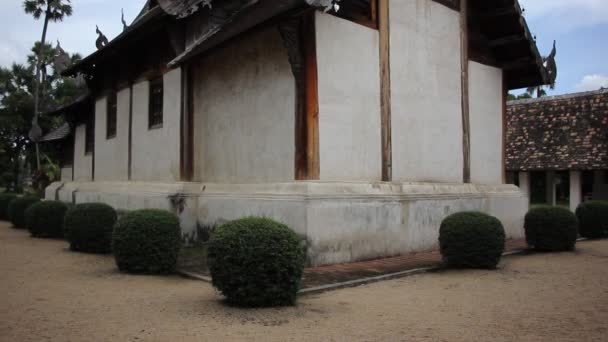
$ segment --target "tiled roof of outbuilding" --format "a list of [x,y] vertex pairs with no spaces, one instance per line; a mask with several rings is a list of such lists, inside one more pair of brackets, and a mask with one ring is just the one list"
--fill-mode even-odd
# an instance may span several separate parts
[[512,101],[508,103],[507,115],[506,169],[513,171],[542,170],[583,170],[608,169],[608,89],[596,91],[536,99],[532,99]]

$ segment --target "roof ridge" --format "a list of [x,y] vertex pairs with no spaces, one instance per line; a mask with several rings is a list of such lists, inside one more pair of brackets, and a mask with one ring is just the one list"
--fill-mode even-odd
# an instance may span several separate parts
[[603,94],[608,94],[608,88],[603,88],[598,90],[581,92],[550,96],[545,96],[538,98],[523,99],[508,101],[507,105],[516,105],[533,103],[542,102],[546,102],[556,100],[562,100],[587,96]]

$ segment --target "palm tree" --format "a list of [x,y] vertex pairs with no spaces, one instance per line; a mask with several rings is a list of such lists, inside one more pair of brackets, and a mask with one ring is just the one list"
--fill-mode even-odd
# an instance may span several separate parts
[[[24,0],[23,6],[26,13],[32,15],[37,21],[44,13],[44,23],[40,45],[45,46],[48,24],[50,21],[55,22],[63,21],[64,18],[72,15],[72,8],[70,4],[71,0]],[[41,55],[44,49],[39,49],[37,59],[34,98],[34,117],[32,123],[32,128],[30,132],[30,138],[35,141],[39,138],[42,132],[38,124],[39,91],[40,85],[40,63],[42,59]],[[36,142],[36,148],[37,170],[40,170],[40,161],[38,144]]]

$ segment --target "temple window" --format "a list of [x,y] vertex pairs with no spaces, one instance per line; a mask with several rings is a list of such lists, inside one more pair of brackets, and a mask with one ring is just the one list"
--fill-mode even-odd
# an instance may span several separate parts
[[106,117],[107,123],[106,138],[109,139],[116,137],[117,125],[117,95],[115,91],[112,91],[107,97],[107,110]]
[[163,123],[163,80],[162,76],[154,80],[150,81],[149,96],[149,127],[150,129],[162,127]]

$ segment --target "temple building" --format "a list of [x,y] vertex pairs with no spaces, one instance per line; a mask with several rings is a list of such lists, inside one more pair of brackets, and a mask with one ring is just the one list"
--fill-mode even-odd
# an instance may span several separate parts
[[318,265],[362,260],[436,248],[440,222],[449,214],[465,210],[480,210],[500,218],[510,239],[523,236],[522,224],[529,202],[516,186],[506,184],[505,147],[506,97],[508,90],[551,83],[549,74],[516,0],[353,0],[341,2],[305,0],[150,0],[132,24],[110,42],[99,31],[98,50],[63,73],[85,79],[90,93],[51,114],[65,116],[72,130],[62,137],[74,150],[64,164],[62,180],[47,187],[46,198],[78,203],[100,201],[120,209],[163,208],[178,213],[186,242],[225,221],[251,215],[271,217],[288,225],[305,239],[309,264]]
[[522,191],[530,198],[532,203],[540,203],[569,206],[573,211],[584,200],[608,200],[608,89],[596,91],[549,97],[512,101],[508,103],[507,118],[507,159],[506,164],[510,182],[519,185]]

